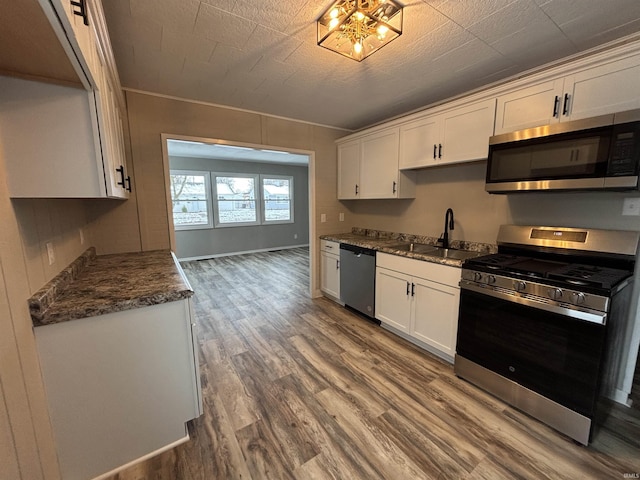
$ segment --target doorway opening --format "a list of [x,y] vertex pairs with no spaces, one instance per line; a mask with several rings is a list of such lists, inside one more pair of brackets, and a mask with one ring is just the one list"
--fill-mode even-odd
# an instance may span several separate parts
[[178,135],[163,134],[163,155],[167,196],[167,211],[171,237],[171,247],[180,261],[186,261],[304,247],[309,247],[309,276],[310,296],[315,291],[314,230],[314,155],[312,151]]

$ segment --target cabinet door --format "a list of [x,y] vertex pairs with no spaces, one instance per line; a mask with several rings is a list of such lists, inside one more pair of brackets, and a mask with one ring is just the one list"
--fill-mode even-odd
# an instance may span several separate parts
[[198,385],[193,348],[192,329],[189,305],[184,300],[39,327],[34,330],[39,353],[62,477],[66,479],[93,478],[186,438],[185,422],[200,415]]
[[94,94],[96,98],[96,112],[100,134],[100,140],[107,193],[108,197],[128,198],[126,171],[121,125],[119,115],[119,109],[112,84],[108,74],[104,53],[99,41],[96,36],[94,44],[92,67],[93,76],[96,84],[94,90]]
[[511,132],[527,128],[559,122],[559,114],[562,108],[562,101],[564,80],[560,78],[544,82],[517,90],[508,94],[498,97],[497,102],[495,129],[495,134]]
[[[80,5],[74,5],[71,0],[38,0],[42,3],[48,1],[57,13],[57,21],[59,21],[65,33],[67,41],[69,42],[74,50],[83,54],[75,56],[83,72],[89,79],[90,84],[92,83],[90,69],[92,44],[93,40],[90,28],[94,20],[89,17],[89,7],[86,1],[84,5],[84,16],[82,15],[83,9]],[[87,88],[90,85],[84,84]]]
[[569,114],[561,118],[572,120],[613,113],[627,110],[640,108],[640,54],[631,57],[589,69],[567,77],[565,81],[565,92],[569,96],[567,108]]
[[335,298],[340,299],[340,262],[338,256],[329,254],[323,252],[321,255],[321,290]]
[[459,296],[459,289],[425,280],[414,278],[415,294],[413,309],[413,330],[412,335],[417,339],[431,346],[452,358],[455,353]]
[[410,333],[411,327],[410,323],[412,298],[411,293],[411,277],[394,271],[381,268],[376,268],[376,287],[375,306],[376,318],[382,322],[406,333]]
[[338,146],[338,199],[353,199],[358,198],[359,194],[360,172],[360,140],[355,140]]
[[438,155],[437,164],[446,164],[484,159],[488,158],[489,137],[493,136],[494,128],[496,99],[491,99],[447,112],[442,115],[442,149],[438,148]]
[[399,169],[410,169],[430,166],[436,164],[437,152],[437,146],[440,136],[440,126],[438,120],[439,116],[431,116],[412,121],[400,126],[399,149]]
[[361,151],[360,178],[361,191],[360,198],[398,198],[398,162],[399,140],[399,127],[394,127],[362,138]]

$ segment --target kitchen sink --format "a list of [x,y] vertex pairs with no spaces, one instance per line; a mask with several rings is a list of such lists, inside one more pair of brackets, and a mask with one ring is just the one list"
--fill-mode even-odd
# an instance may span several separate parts
[[402,244],[393,245],[389,247],[396,250],[412,252],[417,253],[430,253],[439,249],[440,248],[433,245],[414,243],[404,243]]
[[388,247],[396,250],[416,253],[428,255],[441,258],[448,258],[458,260],[463,260],[483,255],[479,252],[476,252],[451,248],[444,248],[433,245],[414,243],[401,243],[403,244],[392,245]]

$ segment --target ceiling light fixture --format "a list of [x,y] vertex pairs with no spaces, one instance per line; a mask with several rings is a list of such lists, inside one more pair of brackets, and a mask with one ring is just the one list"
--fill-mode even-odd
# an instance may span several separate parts
[[354,60],[361,61],[402,34],[403,7],[394,0],[338,0],[327,10],[320,17],[317,22],[317,44]]

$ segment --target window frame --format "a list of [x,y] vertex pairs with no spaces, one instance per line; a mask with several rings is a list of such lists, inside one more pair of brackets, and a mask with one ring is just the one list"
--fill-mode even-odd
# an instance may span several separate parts
[[[219,172],[210,172],[211,178],[212,199],[215,197],[214,219],[214,228],[243,227],[244,226],[261,226],[261,210],[260,193],[261,186],[259,174],[247,173]],[[222,223],[220,221],[220,208],[217,187],[217,177],[225,177],[248,178],[253,179],[254,183],[254,198],[256,218],[256,221],[244,222]]]
[[[172,205],[171,214],[174,225],[174,230],[178,231],[189,230],[195,230],[210,229],[214,228],[214,214],[212,202],[211,175],[210,177],[210,171],[177,169],[170,169],[170,190],[170,194]],[[207,217],[208,221],[206,224],[186,225],[176,223],[173,210],[173,191],[171,187],[171,175],[198,176],[204,177],[205,201],[207,212]]]
[[[261,216],[262,225],[267,225],[282,224],[295,223],[294,216],[294,178],[292,175],[260,174],[260,190],[262,209],[262,218]],[[266,202],[264,186],[264,181],[269,179],[282,180],[288,180],[289,184],[289,219],[285,220],[266,220]]]

